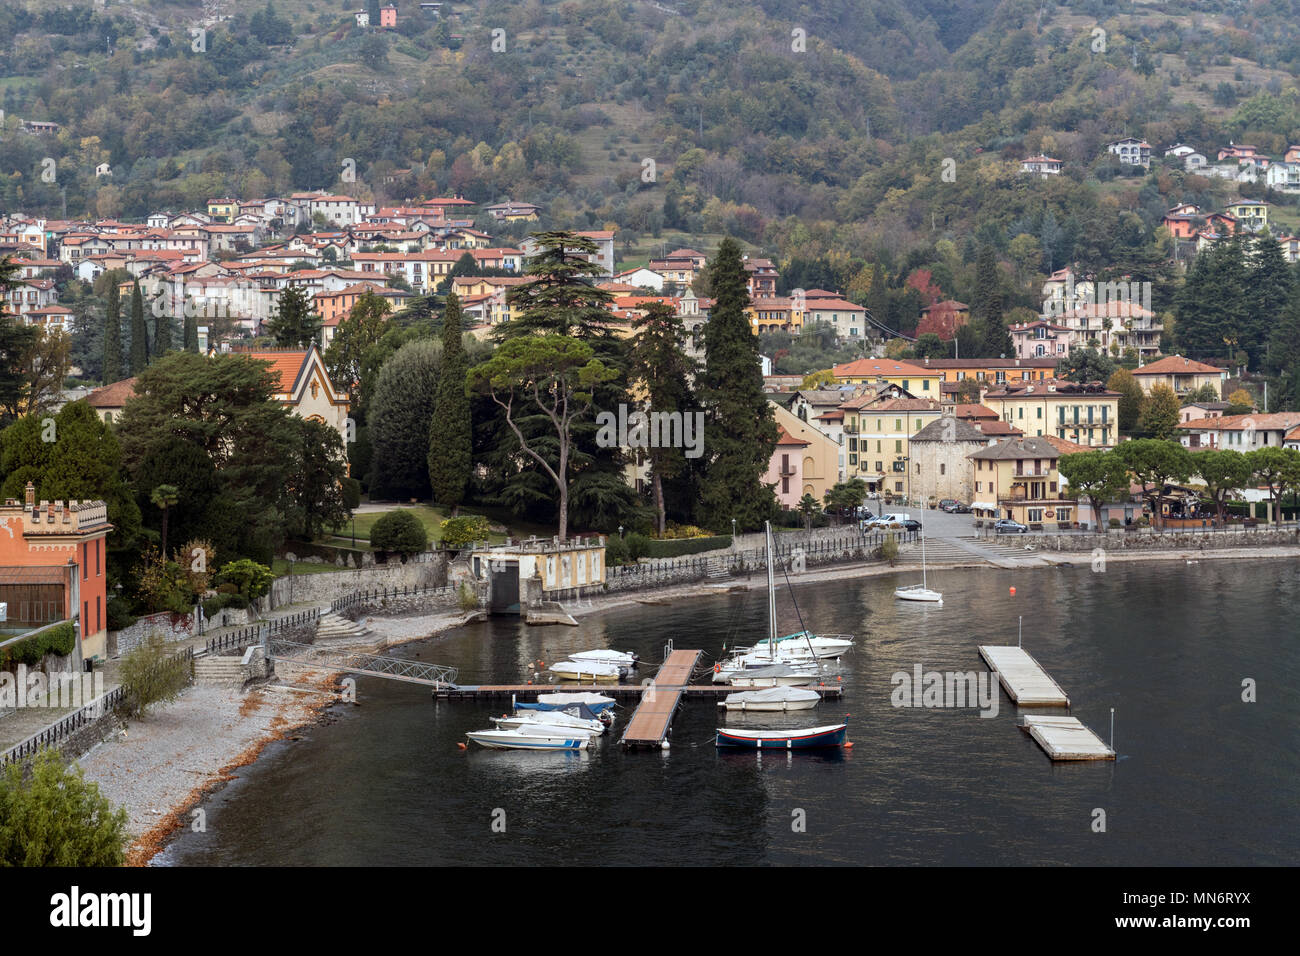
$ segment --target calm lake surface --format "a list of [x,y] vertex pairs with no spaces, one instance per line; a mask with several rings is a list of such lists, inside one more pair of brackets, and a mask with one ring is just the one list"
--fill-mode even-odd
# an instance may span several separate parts
[[[719,753],[712,740],[721,710],[706,700],[683,701],[667,752],[624,753],[616,744],[632,708],[620,705],[618,724],[589,754],[457,750],[467,730],[487,729],[508,704],[433,700],[423,687],[358,678],[359,707],[339,706],[335,724],[305,730],[303,740],[274,744],[235,781],[206,801],[207,832],[185,832],[155,863],[176,865],[699,864],[1213,865],[1292,864],[1300,860],[1300,657],[1297,651],[1300,565],[1249,561],[1112,565],[1093,574],[1085,560],[1070,569],[931,571],[929,584],[945,592],[943,608],[897,602],[891,594],[903,575],[795,585],[794,599],[813,630],[855,633],[858,646],[841,662],[846,696],[792,718],[799,725],[834,723],[846,713],[854,749],[840,753]],[[753,592],[615,609],[586,617],[579,628],[527,628],[514,618],[496,618],[394,652],[459,667],[461,684],[523,682],[533,662],[596,646],[638,651],[650,675],[666,641],[710,652],[765,636],[765,593]],[[1002,693],[997,717],[982,720],[977,710],[894,708],[890,675],[914,669],[983,672],[977,643],[1016,644],[1018,613],[1024,616],[1023,644],[1069,694],[1073,713],[1106,740],[1113,706],[1118,761],[1054,765],[1016,724],[1017,710]],[[799,628],[789,590],[777,591],[782,634]],[[733,726],[757,726],[788,717],[729,718]],[[1244,678],[1256,680],[1258,703],[1241,701]],[[1093,832],[1094,807],[1106,811],[1106,833]]]

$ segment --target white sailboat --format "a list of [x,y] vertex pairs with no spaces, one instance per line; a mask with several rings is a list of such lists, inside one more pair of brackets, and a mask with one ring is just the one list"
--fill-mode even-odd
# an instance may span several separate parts
[[934,603],[942,605],[942,593],[928,588],[925,553],[925,536],[923,528],[920,534],[922,547],[922,562],[923,580],[920,585],[901,586],[896,588],[895,595],[898,599],[910,601]]

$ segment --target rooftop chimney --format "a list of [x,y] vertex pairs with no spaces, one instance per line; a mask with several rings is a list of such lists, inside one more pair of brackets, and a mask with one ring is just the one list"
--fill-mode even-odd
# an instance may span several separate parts
[[30,511],[34,509],[35,503],[35,490],[33,482],[28,481],[25,490],[25,508]]

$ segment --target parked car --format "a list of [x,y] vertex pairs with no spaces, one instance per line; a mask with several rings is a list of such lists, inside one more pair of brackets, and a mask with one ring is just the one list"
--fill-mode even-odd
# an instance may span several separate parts
[[869,530],[873,531],[885,529],[902,527],[905,521],[911,520],[910,514],[904,513],[888,513],[864,520],[861,527],[864,531]]
[[960,507],[960,503],[954,499],[944,499],[939,501],[938,506],[939,510],[949,513],[957,513],[957,509]]
[[910,531],[919,531],[923,528],[921,522],[917,520],[908,518],[901,523],[901,527],[905,530]]
[[996,522],[994,529],[996,533],[1018,533],[1023,534],[1029,531],[1027,526],[1011,519],[1004,518]]

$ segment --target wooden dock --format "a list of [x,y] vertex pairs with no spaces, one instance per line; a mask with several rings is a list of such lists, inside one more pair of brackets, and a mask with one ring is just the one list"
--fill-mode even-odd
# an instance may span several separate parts
[[693,672],[702,654],[703,650],[673,650],[649,685],[644,688],[641,701],[628,723],[621,741],[623,747],[664,747],[669,729],[683,692],[690,683]]
[[[622,701],[639,700],[649,685],[634,683],[612,685],[600,684],[556,684],[535,683],[529,684],[485,685],[459,685],[441,684],[434,689],[434,696],[439,699],[463,700],[478,699],[487,700],[516,698],[530,700],[540,694],[555,693],[596,693]],[[708,698],[719,700],[740,690],[727,684],[690,684],[680,688],[683,696]],[[839,699],[843,694],[843,683],[809,685],[804,688],[818,693],[825,699]]]
[[1020,727],[1034,739],[1053,761],[1104,760],[1115,760],[1115,752],[1077,718],[1064,716],[1025,716]]
[[1019,706],[1053,706],[1068,707],[1070,702],[1064,691],[1046,672],[1030,654],[1019,647],[1007,646],[979,645],[979,652],[990,668],[997,673],[1001,684],[1013,701]]

